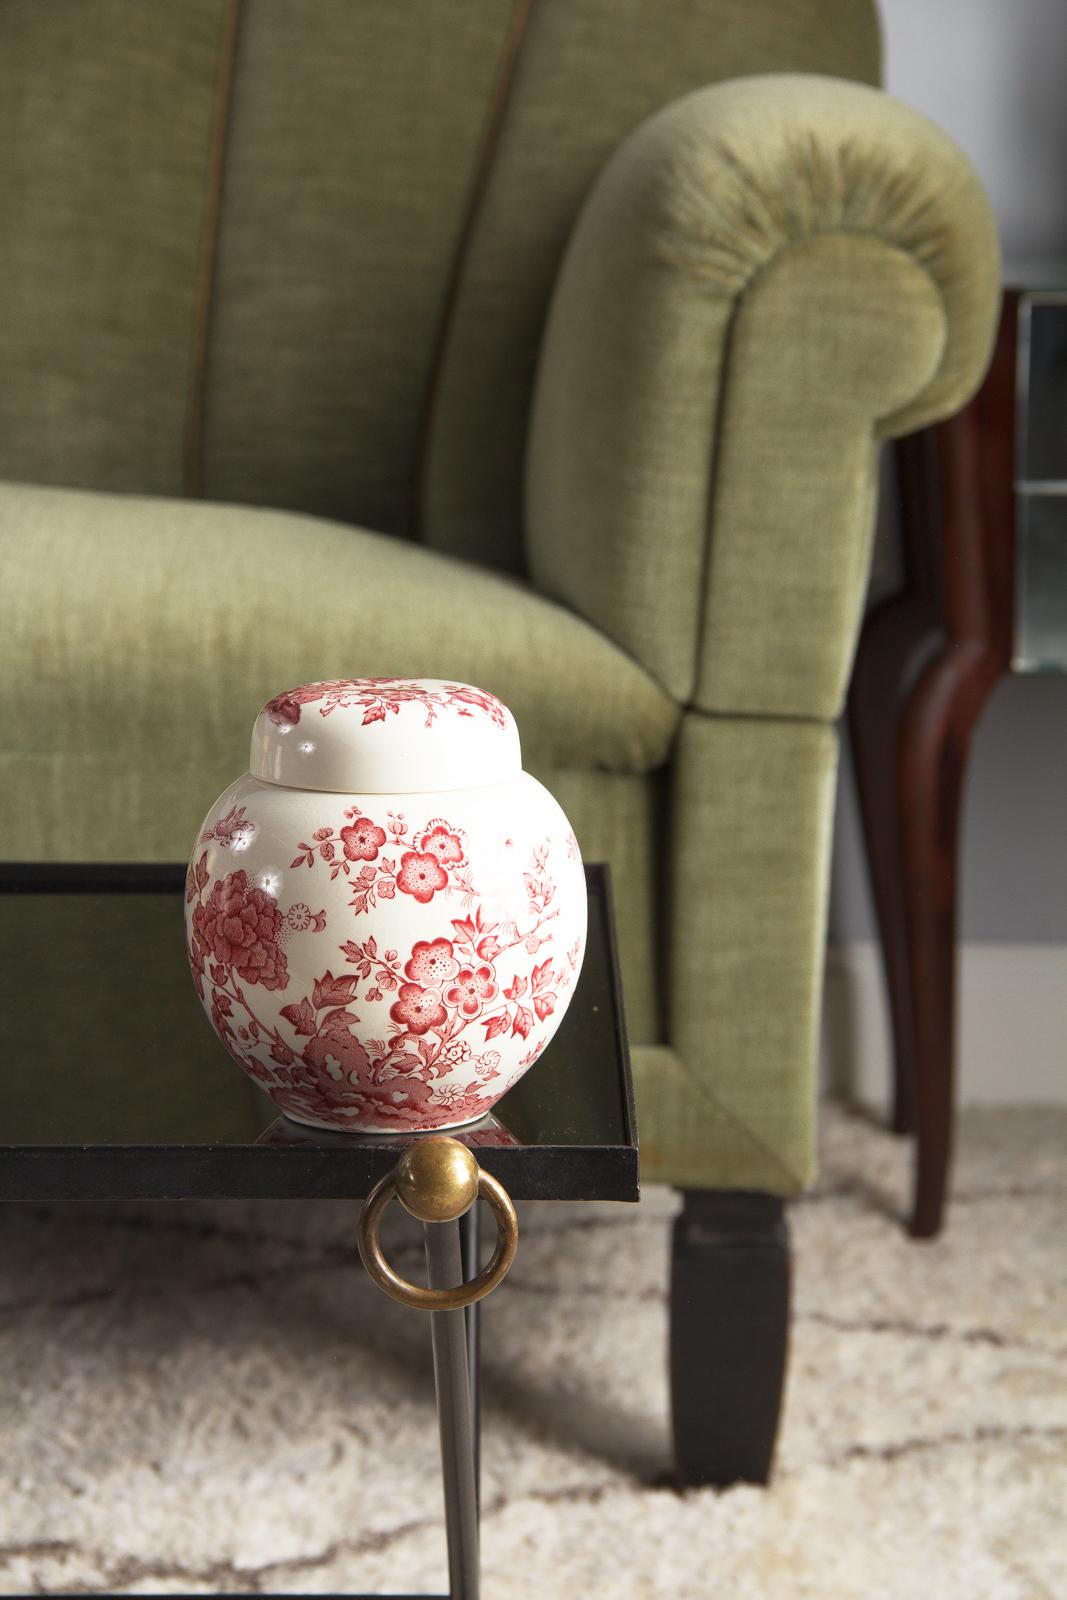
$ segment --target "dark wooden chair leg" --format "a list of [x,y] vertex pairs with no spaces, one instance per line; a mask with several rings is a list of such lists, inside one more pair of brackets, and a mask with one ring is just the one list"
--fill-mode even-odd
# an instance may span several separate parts
[[916,1180],[910,1230],[914,1237],[931,1238],[941,1229],[951,1155],[954,1092],[955,974],[957,884],[960,803],[970,736],[1000,672],[999,662],[979,646],[956,645],[931,663],[924,673],[907,708],[901,729],[898,779],[905,908],[914,1027],[917,1103]]
[[684,1191],[684,1207],[674,1223],[671,1283],[670,1373],[676,1469],[681,1484],[726,1486],[739,1481],[765,1483],[769,1479],[783,1391],[789,1326],[790,1264],[788,1231],[781,1199],[766,1194],[722,1191]]
[[936,427],[900,441],[897,452],[903,528],[912,593],[928,606],[942,637],[937,655],[928,661],[906,701],[898,738],[896,783],[916,1084],[917,1127],[916,1178],[911,1233],[929,1238],[941,1228],[951,1151],[954,1085],[955,949],[958,839],[961,792],[971,735],[993,685],[1011,666],[1013,646],[1014,522],[1014,432],[1018,297],[1007,294],[986,383],[964,409]]
[[915,1127],[915,1053],[900,849],[900,822],[895,781],[898,731],[907,694],[940,641],[936,620],[921,599],[910,595],[886,603],[870,615],[862,634],[848,699],[848,722],[867,862],[878,924],[891,1025],[894,1068],[892,1131],[911,1134]]

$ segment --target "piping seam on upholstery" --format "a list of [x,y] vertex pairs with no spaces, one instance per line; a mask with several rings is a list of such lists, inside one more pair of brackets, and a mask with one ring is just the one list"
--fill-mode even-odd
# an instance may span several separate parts
[[[704,525],[704,546],[701,566],[698,616],[692,654],[692,687],[699,685],[712,578],[715,503],[717,498],[721,435],[731,378],[731,347],[737,312],[744,297],[759,280],[797,245],[816,239],[833,238],[871,240],[911,262],[924,276],[932,289],[947,325],[947,310],[942,289],[927,266],[905,247],[870,230],[832,228],[803,234],[790,240],[757,265],[732,293],[733,304],[723,342],[720,389],[712,433]],[[756,712],[709,712],[687,700],[683,702],[683,711],[711,716],[806,722],[827,725],[826,719],[795,714],[782,716]],[[943,369],[948,339],[937,367],[924,387],[928,389],[935,385]],[[877,439],[877,431],[884,418],[874,417],[871,424],[872,438]],[[898,404],[888,415],[902,409]]]
[[409,531],[417,538],[421,534],[430,443],[437,401],[450,332],[469,249],[487,191],[505,120],[521,52],[535,0],[515,0],[476,164],[472,185],[444,292],[441,316],[431,360],[425,396],[417,434],[409,516]]
[[183,491],[186,498],[203,498],[204,489],[204,401],[222,195],[242,0],[228,0],[223,23],[212,121],[197,286],[183,461]]
[[838,719],[795,713],[776,713],[756,711],[729,711],[704,708],[691,703],[682,706],[683,715],[695,717],[711,722],[752,722],[816,728],[835,728]]

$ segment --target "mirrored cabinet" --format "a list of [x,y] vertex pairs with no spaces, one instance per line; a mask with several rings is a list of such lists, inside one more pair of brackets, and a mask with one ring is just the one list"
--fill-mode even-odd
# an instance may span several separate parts
[[1016,344],[1016,450],[1015,541],[1016,547],[1013,669],[1020,672],[1067,671],[1067,290],[1019,290]]

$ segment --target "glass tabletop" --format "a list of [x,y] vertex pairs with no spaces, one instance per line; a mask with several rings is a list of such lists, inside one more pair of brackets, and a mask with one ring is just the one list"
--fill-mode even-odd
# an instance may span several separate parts
[[[186,963],[183,929],[183,866],[4,864],[0,876],[0,1199],[49,1199],[362,1197],[415,1136],[332,1134],[288,1121],[224,1053],[199,1005]],[[588,865],[589,923],[586,957],[570,1008],[549,1048],[485,1119],[455,1132],[516,1198],[637,1200],[638,1173],[636,1127],[607,867]]]

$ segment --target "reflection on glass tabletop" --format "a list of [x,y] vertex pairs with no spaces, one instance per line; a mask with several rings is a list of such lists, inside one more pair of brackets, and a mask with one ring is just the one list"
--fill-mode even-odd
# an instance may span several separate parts
[[[362,1196],[393,1164],[412,1136],[331,1134],[287,1120],[226,1055],[201,1011],[187,967],[183,931],[184,868],[178,866],[1,864],[0,869],[0,1199]],[[479,1160],[517,1198],[635,1200],[638,1195],[636,1129],[607,868],[588,865],[589,925],[587,954],[571,1006],[551,1046],[486,1119],[452,1133],[475,1148]]]

